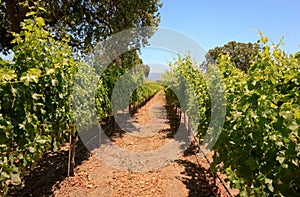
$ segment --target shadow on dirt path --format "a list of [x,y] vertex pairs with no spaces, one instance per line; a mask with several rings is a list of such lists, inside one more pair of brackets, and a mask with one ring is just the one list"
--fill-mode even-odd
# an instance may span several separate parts
[[184,171],[180,173],[185,176],[183,177],[178,177],[178,179],[182,181],[186,186],[186,187],[189,191],[188,196],[191,197],[208,196],[206,197],[213,196],[217,196],[217,188],[214,184],[214,180],[213,176],[208,170],[204,168],[199,166],[193,162],[188,160],[187,160],[182,159],[174,161],[183,166],[184,166]]
[[[53,188],[60,186],[56,183],[63,181],[67,177],[68,163],[68,156],[69,152],[66,145],[57,152],[50,152],[46,153],[37,165],[34,170],[31,171],[29,175],[24,178],[24,187],[21,189],[15,188],[17,189],[12,190],[9,196],[27,197],[32,196],[36,197],[45,196],[53,196]],[[82,143],[80,139],[79,139],[77,144],[75,161],[76,159],[76,165],[78,166],[90,156],[89,152]]]
[[[210,173],[209,168],[205,162],[204,158],[200,159],[200,167],[197,163],[195,156],[197,149],[191,145],[187,150],[180,153],[175,160],[167,162],[164,166],[147,171],[133,171],[129,170],[125,171],[115,168],[90,153],[79,140],[77,147],[75,176],[66,178],[67,172],[68,151],[63,149],[57,153],[47,153],[36,169],[31,172],[29,176],[25,178],[25,187],[21,190],[15,190],[11,196],[34,196],[81,197],[99,196],[116,197],[124,196],[129,197],[145,196],[166,197],[184,197],[188,196],[192,197],[211,196],[228,196],[223,190],[220,190],[220,185],[214,183],[214,176]],[[181,119],[176,112],[174,108],[165,96],[164,92],[160,91],[148,102],[134,114],[130,123],[134,122],[135,131],[128,131],[131,127],[120,128],[114,132],[108,132],[110,138],[112,143],[125,150],[144,154],[158,149],[163,146],[167,145],[174,141],[177,148],[185,143],[185,148],[189,145],[185,139],[180,139],[176,141],[174,138],[179,127],[183,124]],[[97,152],[97,145],[92,149]],[[151,162],[159,162],[157,159]],[[164,154],[159,157],[165,158]]]

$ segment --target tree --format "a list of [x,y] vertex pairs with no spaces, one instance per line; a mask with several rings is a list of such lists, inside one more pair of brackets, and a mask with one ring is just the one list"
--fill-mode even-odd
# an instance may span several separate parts
[[216,47],[208,51],[206,55],[206,59],[207,63],[211,63],[214,64],[218,62],[218,58],[223,54],[229,53],[231,58],[231,61],[235,63],[236,67],[246,72],[247,72],[250,66],[253,56],[258,52],[259,48],[259,46],[255,43],[244,43],[233,41],[231,41],[221,47]]
[[[21,29],[20,23],[25,19],[30,7],[38,2],[43,9],[41,16],[46,19],[46,24],[50,31],[54,32],[57,39],[61,39],[66,32],[71,36],[71,46],[76,50],[89,49],[96,43],[105,39],[111,35],[126,29],[147,26],[157,26],[160,20],[160,18],[158,10],[162,5],[159,0],[102,0],[98,1],[94,0],[65,0],[61,1],[53,0],[47,0],[43,1],[35,0],[0,0],[0,12],[1,22],[0,33],[1,37],[0,44],[0,52],[6,53],[14,46],[11,42],[13,38],[12,32],[19,33]],[[146,38],[151,37],[151,32],[147,35],[140,35]],[[147,39],[143,39],[144,45]]]
[[296,58],[300,60],[300,51],[295,54],[295,58]]
[[148,78],[150,71],[150,66],[148,65],[143,65],[144,70],[144,74],[146,78]]

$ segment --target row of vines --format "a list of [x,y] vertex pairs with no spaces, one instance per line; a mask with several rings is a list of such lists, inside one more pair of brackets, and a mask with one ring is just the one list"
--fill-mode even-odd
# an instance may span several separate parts
[[[19,34],[15,34],[14,45],[14,57],[12,61],[5,61],[0,59],[0,151],[0,195],[7,195],[11,187],[21,186],[23,178],[26,175],[37,165],[43,154],[50,150],[55,151],[59,149],[60,145],[66,142],[70,135],[75,135],[76,129],[74,126],[74,110],[77,106],[76,112],[78,116],[85,117],[88,121],[90,114],[86,114],[85,108],[96,105],[96,109],[98,122],[112,115],[111,103],[110,99],[114,85],[118,79],[127,70],[135,65],[129,65],[121,67],[112,63],[99,79],[94,77],[94,69],[77,60],[75,60],[67,37],[57,40],[50,32],[46,30],[44,19],[38,16],[38,10],[44,8],[40,8],[33,7],[27,15],[27,19],[22,23],[22,30]],[[145,82],[144,76],[140,74],[142,72],[136,72],[135,78],[139,80],[141,84],[131,97],[130,104],[135,105],[142,101],[142,97],[151,97],[160,87],[150,82]],[[85,97],[88,90],[79,85],[89,85],[94,84],[96,90],[94,96],[94,101],[91,105],[90,98]],[[135,58],[137,53],[133,52],[127,56]],[[74,98],[74,90],[78,95]],[[99,83],[95,86],[95,79]],[[74,83],[81,84],[74,87]],[[128,65],[134,61],[129,61]]]
[[148,100],[159,91],[162,87],[161,85],[155,82],[150,81],[146,81],[146,82],[140,85],[135,89],[131,95],[130,100],[130,105],[134,106],[138,106],[139,104],[144,102],[144,101]]
[[[218,103],[215,98],[211,96],[216,86],[224,88],[225,101],[224,124],[216,142],[212,148],[214,152],[213,162],[210,167],[215,171],[219,171],[226,174],[231,186],[240,190],[240,196],[300,196],[300,170],[299,166],[300,148],[299,140],[300,120],[300,61],[299,54],[289,56],[276,45],[267,45],[267,37],[262,37],[258,42],[260,49],[253,59],[251,66],[247,73],[237,68],[230,60],[230,55],[222,55],[216,65],[210,65],[204,69],[193,65],[191,57],[180,57],[171,65],[171,69],[162,77],[166,87],[167,95],[186,113],[197,123],[197,135],[201,143],[205,135],[210,133],[214,124],[209,124],[216,114],[212,110],[212,101],[222,106],[222,102]],[[218,72],[209,67],[219,70]],[[196,113],[198,117],[193,117]],[[183,99],[179,96],[186,97]]]
[[16,34],[13,42],[17,44],[14,48],[14,59],[10,62],[1,60],[0,77],[0,95],[1,99],[0,112],[0,169],[1,193],[8,193],[8,185],[18,185],[25,174],[35,166],[38,160],[44,153],[50,149],[57,150],[60,144],[64,143],[70,133],[71,117],[71,94],[74,76],[78,68],[78,64],[72,57],[72,53],[67,38],[61,41],[56,41],[49,32],[43,29],[45,24],[43,18],[37,17],[35,12],[29,12],[28,17],[32,15],[33,21],[31,18],[24,21],[22,25],[22,30],[20,34]]

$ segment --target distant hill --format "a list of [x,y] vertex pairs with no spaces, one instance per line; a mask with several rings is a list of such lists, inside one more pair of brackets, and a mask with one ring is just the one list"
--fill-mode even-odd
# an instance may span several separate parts
[[149,80],[154,81],[160,80],[160,77],[162,73],[150,73],[148,77]]

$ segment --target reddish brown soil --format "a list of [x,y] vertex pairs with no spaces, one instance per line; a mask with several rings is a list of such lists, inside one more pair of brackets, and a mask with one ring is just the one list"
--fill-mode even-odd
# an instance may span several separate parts
[[[207,196],[228,196],[228,194],[218,180],[214,185],[215,180],[209,169],[209,165],[203,156],[196,147],[191,147],[183,153],[174,161],[161,168],[146,172],[138,172],[122,171],[114,168],[104,163],[84,150],[81,145],[76,159],[77,165],[74,176],[70,177],[66,177],[66,162],[67,156],[63,150],[55,156],[59,156],[60,165],[55,164],[56,161],[44,163],[46,170],[42,168],[31,174],[25,181],[25,189],[15,193],[14,196],[33,196],[82,197],[98,196],[109,197],[135,197],[139,196],[143,197],[147,196],[164,197],[184,197],[188,196],[192,197]],[[141,137],[130,135],[125,132],[115,132],[112,138],[115,144],[127,150],[138,152],[145,152],[154,150],[166,144],[170,141],[173,133],[179,123],[178,118],[172,110],[172,107],[168,104],[163,91],[159,91],[147,104],[137,111],[133,118],[138,125],[144,125],[157,120],[149,114],[149,109],[155,104],[160,104],[166,108],[167,116],[168,121],[153,135],[146,137]],[[52,165],[52,171],[46,168]],[[211,152],[206,155],[211,159]],[[51,160],[52,156],[48,156],[47,161]],[[236,191],[230,190],[235,195]],[[224,179],[224,175],[220,176]]]

